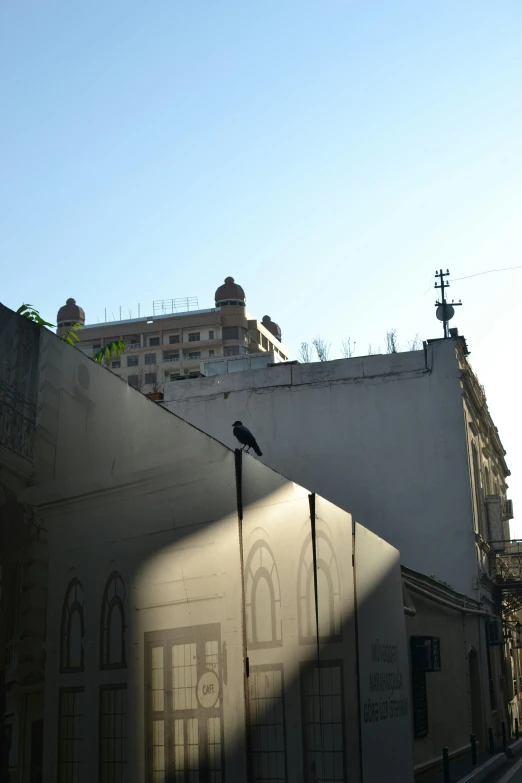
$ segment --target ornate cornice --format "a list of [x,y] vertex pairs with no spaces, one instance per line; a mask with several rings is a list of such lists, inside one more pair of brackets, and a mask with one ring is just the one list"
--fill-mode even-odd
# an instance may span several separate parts
[[461,370],[461,375],[466,401],[476,419],[476,423],[470,423],[470,427],[475,434],[477,434],[477,422],[481,432],[487,440],[491,450],[500,464],[503,472],[504,476],[509,476],[510,472],[505,460],[505,456],[506,452],[500,440],[497,429],[493,421],[488,408],[485,394],[468,362],[464,359],[464,369]]

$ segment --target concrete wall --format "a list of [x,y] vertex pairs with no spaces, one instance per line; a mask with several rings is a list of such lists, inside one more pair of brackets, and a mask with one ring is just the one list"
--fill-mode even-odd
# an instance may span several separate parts
[[46,551],[45,534],[38,533],[28,510],[17,501],[17,493],[32,481],[33,438],[36,420],[37,381],[40,329],[36,324],[0,305],[0,578],[1,582],[0,615],[0,779],[29,781],[29,762],[32,750],[31,733],[32,725],[43,717],[42,697],[44,673],[44,658],[42,646],[45,636],[46,580]]
[[[234,452],[158,406],[48,333],[43,336],[40,394],[41,414],[37,440],[36,485],[22,493],[22,501],[35,508],[47,530],[49,548],[44,783],[56,780],[60,761],[59,720],[63,689],[83,688],[81,711],[64,727],[80,736],[80,783],[97,779],[103,748],[99,733],[108,727],[101,712],[103,688],[122,686],[127,694],[127,722],[116,720],[125,735],[126,781],[150,780],[153,761],[161,767],[163,748],[178,747],[170,761],[186,763],[178,749],[187,748],[187,762],[225,769],[227,780],[244,780],[247,761],[274,775],[284,768],[291,783],[313,780],[314,773],[358,781],[361,774],[355,621],[359,614],[368,639],[375,638],[394,615],[397,619],[387,633],[402,650],[405,644],[401,594],[386,585],[386,601],[371,599],[392,568],[398,585],[398,554],[372,536],[369,551],[361,552],[360,572],[372,575],[372,584],[365,583],[355,606],[351,517],[331,503],[316,496],[315,517],[310,509],[309,492],[248,456],[242,459],[240,473]],[[104,592],[114,572],[121,580],[125,618],[125,666],[102,666]],[[411,747],[407,715],[389,725],[390,738],[380,750],[381,767],[365,776],[365,783],[376,783],[393,763],[397,782],[411,779],[411,757],[403,753],[401,768],[391,759],[397,746]],[[84,619],[83,632],[75,631],[84,660],[77,671],[64,670],[64,600],[74,579],[82,585],[75,597]],[[317,611],[320,641],[317,645],[310,513],[315,520],[317,547]],[[251,715],[252,735],[249,755],[245,746],[245,714]],[[246,654],[251,672],[245,694]],[[161,681],[152,679],[153,659]],[[245,597],[245,626],[242,614],[242,589]],[[180,675],[179,653],[185,656]],[[368,654],[366,643],[358,657]]]
[[455,590],[473,595],[477,569],[474,542],[474,531],[460,375],[454,340],[429,345],[426,358],[423,351],[348,359],[318,364],[285,366],[167,385],[164,406],[233,447],[232,424],[239,419],[257,435],[265,463],[351,512],[358,521],[398,548],[404,565],[448,582]]

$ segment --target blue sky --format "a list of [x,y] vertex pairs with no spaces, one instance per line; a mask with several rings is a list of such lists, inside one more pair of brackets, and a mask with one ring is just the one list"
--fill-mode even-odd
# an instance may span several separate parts
[[[14,308],[28,300],[51,321],[67,296],[75,296],[93,323],[105,313],[150,312],[153,299],[198,295],[200,306],[211,306],[215,287],[230,273],[245,287],[249,312],[259,317],[267,313],[282,325],[284,341],[295,356],[300,342],[322,334],[338,357],[342,339],[351,335],[358,353],[384,346],[386,330],[394,327],[404,342],[418,333],[424,339],[441,334],[434,313],[433,271],[442,265],[458,278],[486,270],[522,264],[521,212],[522,204],[522,4],[518,1],[357,2],[273,0],[139,3],[129,0],[31,2],[7,0],[0,4],[0,71],[3,119],[0,127],[1,301]],[[454,282],[450,294],[464,302],[454,322],[468,338],[472,363],[486,389],[512,472],[510,493],[522,515],[522,433],[516,372],[521,320],[517,307],[522,281],[522,269]]]

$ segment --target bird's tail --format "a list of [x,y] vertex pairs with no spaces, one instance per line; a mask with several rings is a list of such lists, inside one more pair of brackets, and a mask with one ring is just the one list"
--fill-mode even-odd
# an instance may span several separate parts
[[257,443],[258,442],[254,442],[253,447],[255,452],[258,456],[262,456],[262,453]]

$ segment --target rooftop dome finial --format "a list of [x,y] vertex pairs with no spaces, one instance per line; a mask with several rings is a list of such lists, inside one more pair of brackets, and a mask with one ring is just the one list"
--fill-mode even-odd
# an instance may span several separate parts
[[234,304],[238,303],[244,306],[246,297],[243,288],[235,282],[233,276],[229,276],[225,278],[224,284],[218,287],[215,293],[215,299],[216,305],[227,302],[233,302]]
[[85,313],[83,309],[76,304],[76,300],[71,297],[66,300],[66,304],[59,309],[57,316],[57,327],[66,323],[74,323],[79,322],[84,325],[85,321]]
[[280,341],[281,341],[282,337],[281,330],[278,324],[272,321],[270,316],[266,315],[262,318],[262,323],[264,327]]

